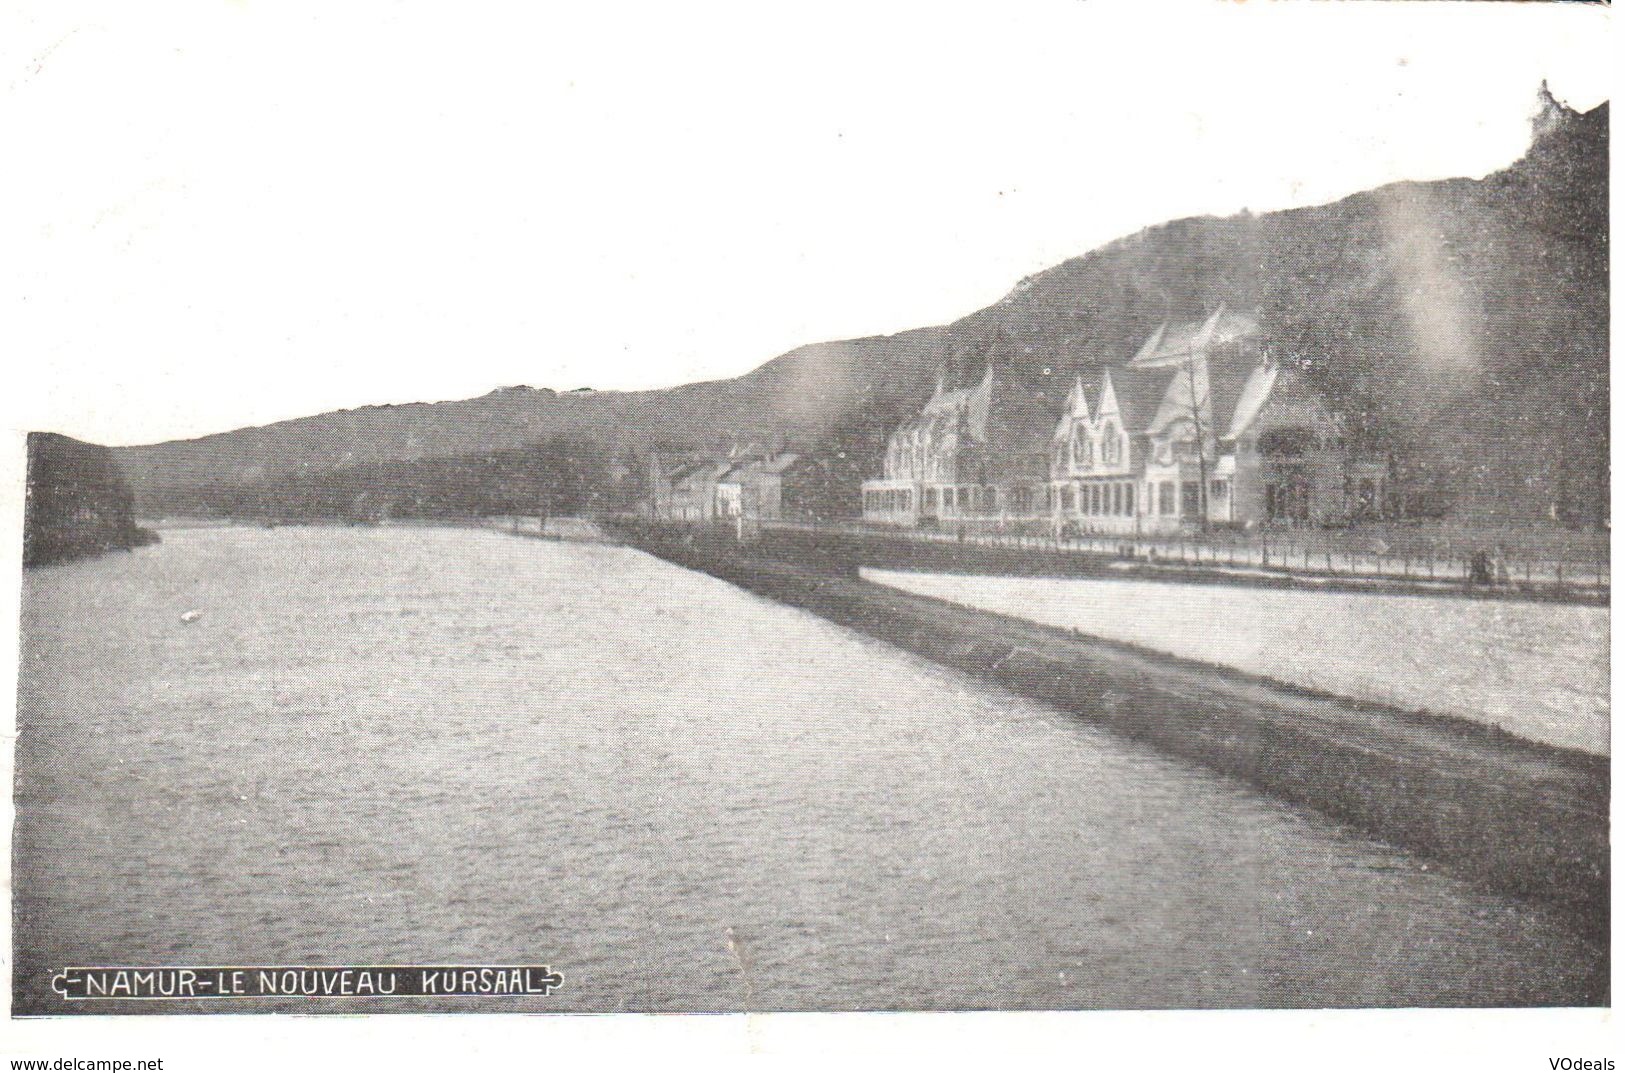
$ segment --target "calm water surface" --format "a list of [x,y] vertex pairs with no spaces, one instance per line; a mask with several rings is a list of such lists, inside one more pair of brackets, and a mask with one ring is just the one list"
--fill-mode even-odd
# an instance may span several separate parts
[[449,1008],[605,1010],[1567,1004],[1601,996],[1605,959],[1536,908],[1480,893],[1400,853],[1041,706],[627,548],[532,541],[480,530],[312,529],[171,530],[156,548],[26,574],[15,849],[18,1007],[58,1013],[47,971],[63,964],[548,963],[567,976],[551,999],[464,1000]]

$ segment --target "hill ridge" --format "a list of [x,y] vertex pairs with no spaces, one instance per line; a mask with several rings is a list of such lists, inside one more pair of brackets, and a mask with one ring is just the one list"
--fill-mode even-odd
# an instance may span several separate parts
[[1001,337],[1032,382],[1125,360],[1162,319],[1195,319],[1221,301],[1259,313],[1278,355],[1301,363],[1365,436],[1389,449],[1406,479],[1448,509],[1477,516],[1562,518],[1600,524],[1607,516],[1608,304],[1607,102],[1583,114],[1542,101],[1529,150],[1514,164],[1480,178],[1401,180],[1312,207],[1180,218],[1140,229],[1025,277],[995,302],[947,324],[799,346],[740,376],[643,391],[558,392],[548,388],[501,388],[471,399],[371,405],[156,445],[114,449],[145,515],[158,514],[217,490],[275,480],[278,474],[364,463],[434,458],[506,449],[544,438],[581,438],[626,453],[661,444],[710,448],[732,441],[868,444],[923,400],[948,349]]

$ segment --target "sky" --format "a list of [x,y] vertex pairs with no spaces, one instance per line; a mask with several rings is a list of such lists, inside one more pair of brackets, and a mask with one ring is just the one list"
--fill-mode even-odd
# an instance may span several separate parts
[[157,5],[22,3],[0,43],[0,142],[17,165],[0,172],[0,324],[19,372],[0,416],[10,430],[53,429],[102,443],[149,443],[365,404],[467,397],[507,385],[628,390],[738,375],[799,344],[947,322],[999,299],[1023,277],[1141,227],[1181,216],[1321,203],[1395,179],[1487,174],[1522,153],[1539,81],[1581,110],[1608,98],[1613,53],[1609,10],[1575,5],[1036,1],[1013,3],[610,3],[537,5],[221,0]]

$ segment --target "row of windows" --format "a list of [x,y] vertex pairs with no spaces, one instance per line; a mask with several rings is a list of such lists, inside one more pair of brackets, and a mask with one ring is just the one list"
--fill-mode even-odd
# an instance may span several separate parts
[[871,490],[863,492],[864,509],[866,513],[902,513],[910,511],[913,506],[913,491],[906,489]]
[[[1134,516],[1137,484],[1133,482],[1111,482],[1086,485],[1079,487],[1075,497],[1072,486],[1063,486],[1060,492],[1060,506],[1065,513],[1075,510],[1087,516]],[[1198,482],[1159,481],[1147,483],[1148,513],[1169,516],[1178,514],[1197,515],[1202,509]],[[1228,480],[1221,478],[1210,480],[1209,497],[1211,502],[1221,502],[1228,493]]]
[[1162,481],[1153,486],[1152,493],[1156,513],[1167,516],[1178,514],[1192,517],[1199,516],[1206,507],[1224,502],[1229,492],[1229,481],[1224,477],[1209,480],[1207,501],[1205,505],[1201,494],[1202,486],[1199,481],[1184,481],[1177,484],[1178,501],[1176,506],[1176,481]]
[[[928,516],[942,512],[955,513],[995,513],[998,509],[998,491],[993,485],[929,487],[924,490],[921,507]],[[875,513],[906,513],[915,509],[915,496],[912,489],[865,490],[863,501],[865,511]],[[1023,487],[1010,490],[1008,508],[1018,513],[1032,510],[1033,489]]]
[[940,478],[953,479],[954,467],[952,459],[940,459],[930,455],[916,456],[911,453],[888,455],[883,471],[887,479],[905,480],[912,479],[930,479],[934,476]]
[[[997,490],[994,486],[928,487],[923,495],[923,509],[929,514],[942,510],[949,511],[993,513],[997,508]],[[865,512],[905,513],[915,509],[915,497],[912,488],[865,490],[863,500]],[[1016,489],[1013,494],[1016,508],[1024,501],[1029,509],[1031,504],[1031,489]]]
[[940,510],[992,513],[997,507],[997,492],[994,486],[965,486],[959,487],[927,488],[925,495],[925,507],[928,512]]
[[[1061,468],[1072,466],[1092,466],[1095,462],[1094,440],[1075,430],[1066,443],[1058,445],[1055,450],[1055,465]],[[1126,440],[1117,430],[1112,430],[1101,440],[1100,461],[1106,465],[1114,465],[1120,462],[1126,453]]]
[[1064,485],[1060,490],[1060,507],[1065,512],[1075,511],[1090,516],[1115,516],[1132,517],[1135,513],[1135,483],[1128,481],[1093,483],[1080,486]]
[[[1038,504],[1047,513],[1058,508],[1063,513],[1078,513],[1086,516],[1133,517],[1136,513],[1138,484],[1133,481],[1109,481],[1035,489],[1024,485],[1006,490],[1004,510],[1016,516],[1029,515]],[[935,487],[925,489],[921,506],[927,517],[941,513],[992,514],[1000,510],[998,490],[992,485]],[[1146,514],[1196,516],[1203,510],[1200,482],[1167,480],[1146,483]],[[916,510],[915,494],[909,488],[864,491],[864,511],[872,513],[907,513]],[[1210,503],[1222,503],[1228,494],[1229,482],[1223,477],[1209,481],[1208,498]]]
[[[1137,484],[1133,482],[1107,482],[1082,485],[1075,493],[1072,485],[1062,486],[1059,492],[1059,506],[1063,512],[1076,511],[1087,516],[1134,516]],[[1202,511],[1199,482],[1158,481],[1146,483],[1146,513],[1165,516],[1185,515],[1194,517]],[[1228,495],[1229,481],[1225,478],[1214,478],[1209,483],[1209,503],[1222,503]],[[1053,505],[1056,501],[1053,491],[1046,505]]]

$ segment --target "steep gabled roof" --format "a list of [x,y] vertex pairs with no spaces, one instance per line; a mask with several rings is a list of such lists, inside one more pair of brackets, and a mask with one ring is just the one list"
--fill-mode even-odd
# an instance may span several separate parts
[[798,456],[792,453],[780,453],[774,455],[753,457],[735,461],[717,478],[721,481],[739,481],[747,478],[753,473],[777,474],[782,472],[795,462]]
[[994,403],[994,369],[989,363],[980,380],[974,384],[950,390],[946,388],[944,376],[939,373],[937,389],[918,414],[902,425],[898,431],[912,431],[923,426],[951,423],[961,425],[972,442],[983,442],[987,438],[990,411]]
[[1193,359],[1168,368],[1171,375],[1167,388],[1147,431],[1156,435],[1178,421],[1189,419],[1194,411],[1206,435],[1222,436],[1228,433],[1240,401],[1253,377],[1257,364],[1231,361]]
[[1230,311],[1222,302],[1211,315],[1203,320],[1171,325],[1165,322],[1146,341],[1130,362],[1134,367],[1156,367],[1181,363],[1193,356],[1239,341],[1256,338],[1261,335],[1261,328],[1255,317]]
[[1241,436],[1253,423],[1271,397],[1280,371],[1278,366],[1262,364],[1255,367],[1241,391],[1226,431],[1223,438],[1233,440]]
[[666,480],[673,482],[683,479],[698,469],[702,468],[706,463],[695,461],[681,461],[666,471]]
[[800,458],[796,453],[784,452],[764,460],[760,464],[761,469],[767,473],[782,473],[791,467]]
[[1097,418],[1106,412],[1106,396],[1109,389],[1124,428],[1133,433],[1142,433],[1150,429],[1174,372],[1165,368],[1138,368],[1130,366],[1108,369],[1103,375],[1102,399]]
[[1261,420],[1272,422],[1283,420],[1292,423],[1304,421],[1317,422],[1324,421],[1340,426],[1342,422],[1341,416],[1332,409],[1324,395],[1316,389],[1298,369],[1283,365],[1276,370],[1266,406],[1261,406],[1244,424],[1240,423],[1239,407],[1237,420],[1231,423],[1238,427],[1238,435],[1250,425]]
[[1067,410],[1070,415],[1087,421],[1090,417],[1090,412],[1081,374],[1075,378],[1075,383],[1067,399]]
[[1130,361],[1130,365],[1139,366],[1151,361],[1159,353],[1168,330],[1168,322],[1164,320],[1145,342]]
[[1059,440],[1067,436],[1071,428],[1079,421],[1087,423],[1091,420],[1090,410],[1080,373],[1075,379],[1074,385],[1067,398],[1063,415],[1056,424],[1052,439]]
[[673,483],[695,479],[710,481],[719,480],[734,464],[728,461],[703,460],[686,464],[680,467],[670,478]]
[[1204,431],[1214,436],[1221,436],[1233,424],[1234,416],[1247,388],[1260,364],[1256,362],[1222,362],[1215,360],[1209,362],[1209,414],[1211,423]]
[[1212,428],[1214,424],[1211,416],[1210,387],[1206,362],[1190,361],[1167,369],[1170,375],[1152,420],[1148,423],[1146,431],[1154,435],[1162,433],[1171,425],[1189,418],[1194,409],[1204,427]]

